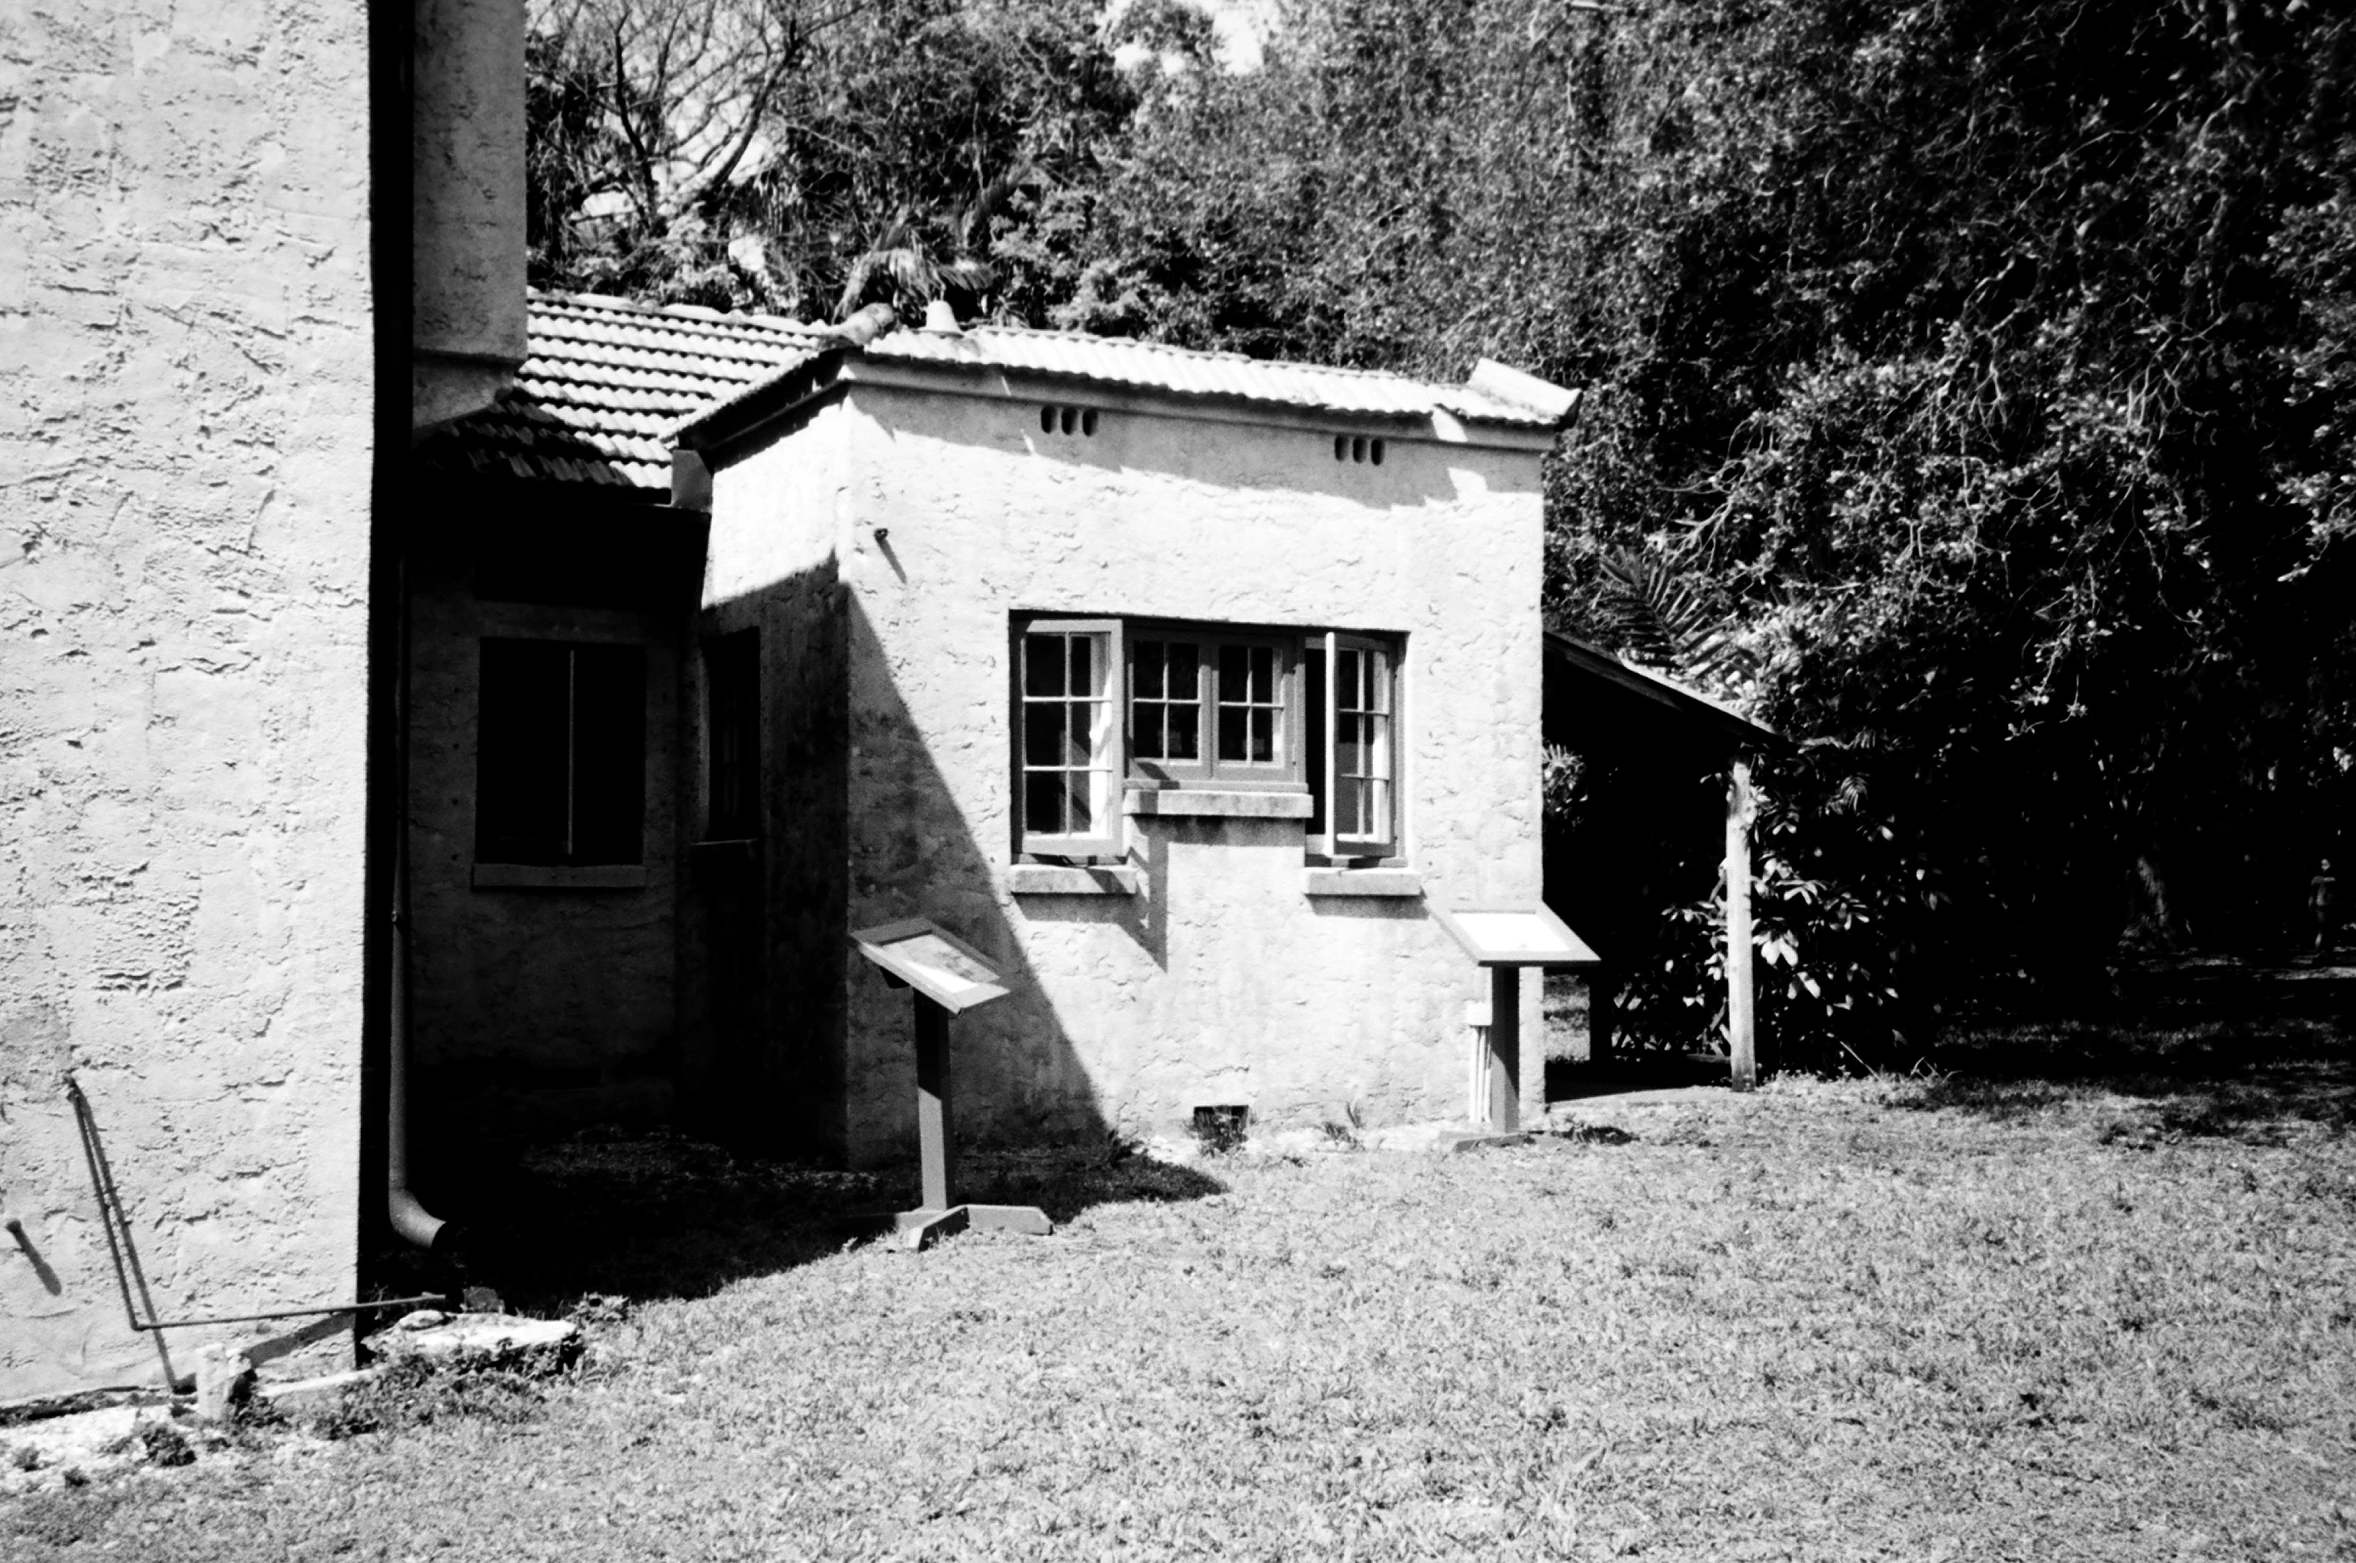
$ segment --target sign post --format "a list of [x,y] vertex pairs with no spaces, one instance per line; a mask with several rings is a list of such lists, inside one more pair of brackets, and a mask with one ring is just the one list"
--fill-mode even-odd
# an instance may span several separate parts
[[1555,969],[1599,966],[1601,957],[1541,903],[1433,909],[1433,915],[1477,963],[1491,971],[1487,1026],[1475,1026],[1476,1054],[1468,1112],[1473,1131],[1454,1142],[1459,1149],[1520,1138],[1520,978],[1523,968]]
[[889,984],[913,990],[920,1164],[920,1206],[891,1215],[892,1226],[913,1250],[970,1227],[997,1228],[1047,1236],[1054,1228],[1044,1212],[1035,1207],[953,1203],[956,1174],[949,1019],[954,1014],[1007,995],[1000,975],[984,956],[928,920],[914,919],[854,932],[850,938],[862,956],[881,969]]

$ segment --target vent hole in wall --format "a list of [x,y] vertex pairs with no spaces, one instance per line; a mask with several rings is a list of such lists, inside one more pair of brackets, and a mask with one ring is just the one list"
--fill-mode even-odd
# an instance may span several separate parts
[[1097,409],[1054,405],[1050,404],[1040,407],[1040,428],[1043,433],[1052,434],[1093,436],[1098,430],[1099,414]]
[[1385,440],[1379,437],[1336,435],[1334,439],[1334,458],[1337,462],[1347,460],[1355,463],[1381,465],[1385,458]]

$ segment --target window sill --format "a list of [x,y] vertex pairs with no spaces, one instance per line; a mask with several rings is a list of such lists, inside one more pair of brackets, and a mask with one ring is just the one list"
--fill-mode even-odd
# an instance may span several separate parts
[[1139,893],[1140,875],[1136,868],[1121,866],[1068,866],[1045,864],[1012,864],[1006,870],[1007,890],[1018,895],[1079,895],[1088,896],[1135,895]]
[[567,866],[479,863],[473,866],[471,883],[474,889],[551,889],[568,890],[591,889],[632,890],[645,888],[648,875],[643,864]]
[[1365,897],[1420,898],[1423,894],[1420,875],[1411,870],[1381,868],[1363,869],[1308,868],[1304,872],[1304,894],[1313,897]]
[[1133,816],[1214,816],[1305,820],[1312,817],[1314,802],[1307,792],[1236,791],[1130,788],[1125,792],[1124,813]]

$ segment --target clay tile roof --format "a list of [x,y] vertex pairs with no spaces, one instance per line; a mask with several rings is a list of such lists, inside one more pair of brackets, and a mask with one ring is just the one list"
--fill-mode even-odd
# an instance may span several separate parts
[[967,364],[1081,379],[1107,386],[1275,405],[1305,411],[1362,416],[1427,417],[1436,411],[1479,422],[1539,429],[1557,428],[1563,420],[1560,406],[1540,406],[1469,385],[1443,386],[1391,373],[1249,358],[1239,354],[1182,348],[1154,342],[1005,326],[975,325],[960,333],[902,330],[880,338],[865,349],[868,359],[933,364]]
[[685,419],[721,404],[749,386],[815,356],[821,329],[781,317],[728,314],[687,306],[650,307],[596,296],[534,293],[529,296],[527,356],[514,385],[494,407],[455,422],[418,447],[418,460],[429,469],[606,485],[667,494],[671,480],[670,429]]

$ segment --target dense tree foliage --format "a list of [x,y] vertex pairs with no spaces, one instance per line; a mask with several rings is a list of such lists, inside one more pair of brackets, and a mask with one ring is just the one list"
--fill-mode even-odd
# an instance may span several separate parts
[[[1776,1029],[1830,1049],[1884,1038],[1915,1009],[2019,981],[2098,974],[2123,936],[2219,942],[2268,935],[2293,917],[2315,858],[2342,846],[2356,741],[2356,20],[2305,0],[2034,0],[1873,5],[1862,0],[1302,0],[1284,13],[1258,71],[1220,70],[1206,23],[1177,0],[1139,0],[1107,31],[1090,7],[897,0],[824,21],[768,10],[785,40],[740,74],[763,127],[725,173],[599,226],[582,222],[583,191],[650,187],[615,150],[615,123],[662,92],[643,45],[610,44],[611,18],[540,38],[535,147],[568,146],[537,227],[543,277],[824,313],[872,297],[955,293],[966,313],[1452,376],[1486,352],[1592,393],[1549,473],[1550,614],[1577,633],[1675,661],[1629,600],[1631,579],[1670,581],[1720,633],[1686,671],[1797,740],[1769,761],[1760,902]],[[1629,1002],[1663,1036],[1708,1029],[1710,902],[1665,917]],[[1575,811],[1611,763],[1593,755],[1555,791]],[[698,170],[727,138],[682,133]]]

